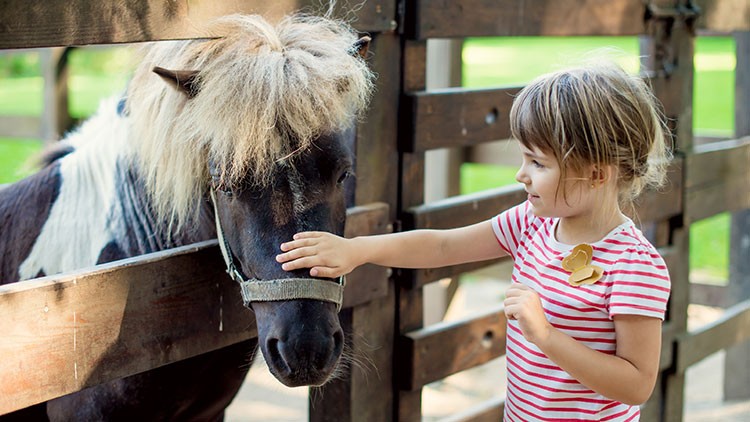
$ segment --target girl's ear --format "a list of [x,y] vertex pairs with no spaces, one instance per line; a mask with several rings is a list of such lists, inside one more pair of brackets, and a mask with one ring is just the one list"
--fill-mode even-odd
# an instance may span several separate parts
[[596,164],[591,166],[590,173],[591,186],[592,188],[600,186],[615,178],[614,171],[614,167],[610,166],[596,165]]

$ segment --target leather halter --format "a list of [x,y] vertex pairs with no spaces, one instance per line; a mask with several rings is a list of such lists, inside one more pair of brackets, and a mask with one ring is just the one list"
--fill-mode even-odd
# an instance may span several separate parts
[[296,278],[265,280],[245,277],[234,263],[232,252],[226,240],[220,221],[214,188],[212,187],[209,192],[214,209],[216,229],[219,245],[227,268],[227,272],[232,279],[239,283],[244,304],[247,308],[253,302],[280,301],[298,299],[313,299],[335,303],[337,307],[337,313],[341,309],[345,284],[345,276],[340,276],[336,281],[308,278]]

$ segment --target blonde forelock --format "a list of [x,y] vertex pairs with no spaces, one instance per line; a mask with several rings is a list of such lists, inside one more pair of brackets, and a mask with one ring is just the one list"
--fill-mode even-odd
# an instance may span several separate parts
[[[232,15],[218,19],[209,30],[215,39],[157,43],[151,47],[131,83],[128,95],[128,109],[133,121],[133,138],[136,154],[159,213],[178,223],[185,223],[205,191],[209,160],[218,167],[223,183],[233,184],[242,181],[263,184],[269,180],[278,160],[296,152],[302,154],[319,135],[345,130],[363,113],[371,93],[373,76],[362,59],[349,51],[357,39],[356,33],[345,23],[320,17],[290,16],[273,25],[258,16]],[[198,72],[197,83],[199,90],[192,100],[167,84],[151,71],[154,65],[174,70],[193,70]]]

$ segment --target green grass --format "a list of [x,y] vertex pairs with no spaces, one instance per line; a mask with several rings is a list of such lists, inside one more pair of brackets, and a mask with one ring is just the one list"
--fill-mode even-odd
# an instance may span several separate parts
[[42,143],[38,140],[9,139],[5,138],[0,143],[0,184],[9,183],[16,181],[30,174],[34,170],[28,161],[33,155],[41,149]]

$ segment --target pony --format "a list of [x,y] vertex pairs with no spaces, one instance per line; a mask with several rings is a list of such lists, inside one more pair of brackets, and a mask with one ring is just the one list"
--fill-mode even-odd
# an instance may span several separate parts
[[218,19],[208,28],[209,39],[155,42],[148,47],[123,96],[103,102],[96,114],[62,140],[40,171],[0,191],[0,282],[4,284],[67,271],[218,237],[230,275],[239,282],[238,293],[256,317],[258,338],[143,373],[100,385],[6,415],[6,419],[41,420],[106,420],[113,419],[220,420],[245,377],[249,360],[259,346],[272,373],[286,386],[322,385],[332,376],[341,358],[345,338],[338,319],[344,281],[311,278],[306,271],[285,272],[275,260],[279,245],[300,230],[324,230],[342,234],[346,215],[346,182],[352,174],[353,158],[348,144],[353,141],[353,124],[363,116],[373,88],[373,76],[364,59],[370,38],[360,36],[346,23],[324,17],[292,15],[272,24],[257,15],[232,15]]

